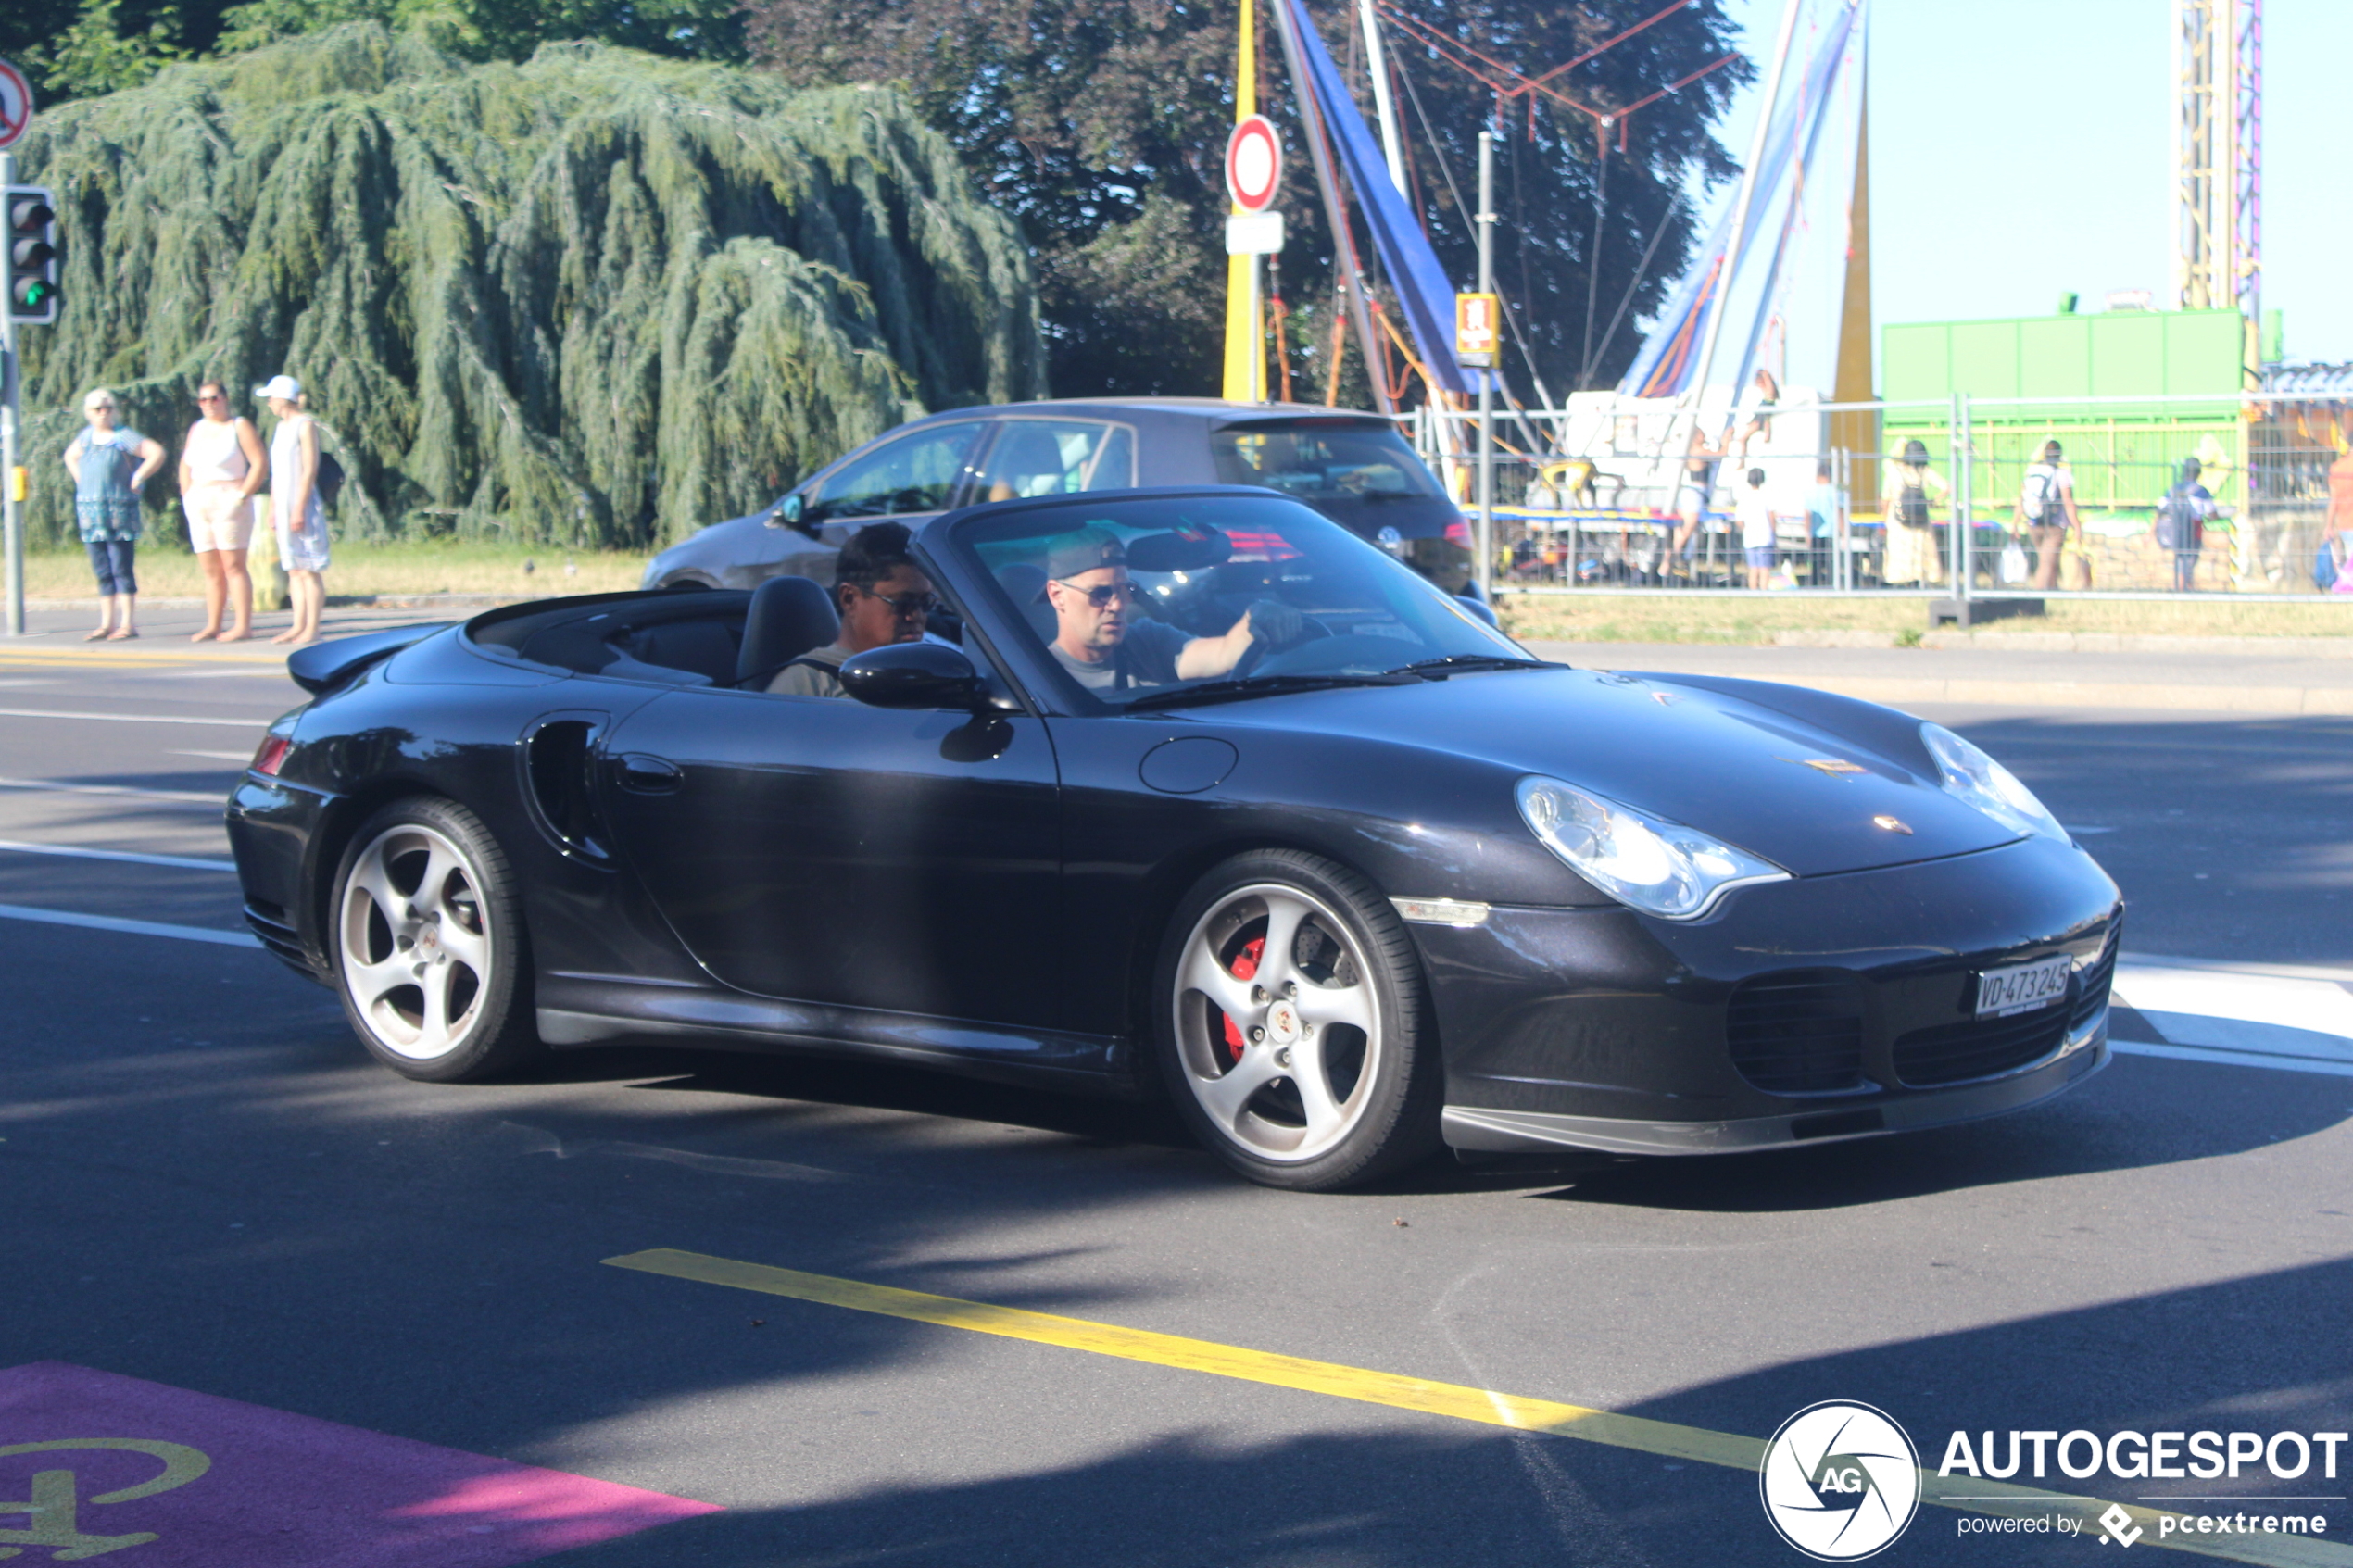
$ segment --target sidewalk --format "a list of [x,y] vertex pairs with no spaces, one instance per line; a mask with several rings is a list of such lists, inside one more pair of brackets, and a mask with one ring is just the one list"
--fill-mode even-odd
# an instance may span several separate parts
[[1895,706],[1944,703],[2042,708],[2146,709],[2288,716],[2353,716],[2353,659],[2292,647],[2274,652],[2239,651],[2256,639],[2228,639],[2229,651],[2066,651],[1989,646],[1987,640],[1909,648],[1835,646],[1756,646],[1669,644],[1528,642],[1534,654],[1589,668],[1738,677],[1787,683]]

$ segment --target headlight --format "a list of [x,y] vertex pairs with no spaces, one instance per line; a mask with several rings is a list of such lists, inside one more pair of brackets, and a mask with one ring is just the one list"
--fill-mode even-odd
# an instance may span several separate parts
[[1971,743],[1938,724],[1922,723],[1921,738],[1940,768],[1942,787],[2005,826],[2023,834],[2036,834],[2070,843],[2069,834],[2026,785],[2007,769]]
[[1730,887],[1789,879],[1790,873],[1753,855],[1680,824],[1647,819],[1626,807],[1544,776],[1529,776],[1519,781],[1515,794],[1524,821],[1541,841],[1579,874],[1630,907],[1666,919],[1685,920],[1704,916]]

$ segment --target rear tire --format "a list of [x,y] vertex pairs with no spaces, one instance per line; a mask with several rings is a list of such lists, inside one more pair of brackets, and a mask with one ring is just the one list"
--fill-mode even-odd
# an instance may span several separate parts
[[1418,957],[1392,907],[1365,879],[1334,861],[1296,850],[1260,850],[1236,856],[1204,875],[1173,913],[1164,939],[1153,989],[1157,1057],[1178,1111],[1200,1140],[1242,1174],[1265,1185],[1327,1192],[1370,1181],[1426,1159],[1439,1149],[1443,1073]]
[[495,840],[474,813],[445,798],[416,797],[390,803],[371,815],[352,838],[336,874],[326,930],[337,992],[355,1031],[374,1059],[409,1078],[435,1082],[470,1082],[507,1072],[540,1050],[532,1007],[528,951],[513,876]]

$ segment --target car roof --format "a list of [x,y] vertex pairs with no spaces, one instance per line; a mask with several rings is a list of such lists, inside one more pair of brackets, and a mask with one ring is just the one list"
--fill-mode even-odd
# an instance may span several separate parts
[[1365,410],[1282,402],[1253,403],[1197,396],[1158,395],[1140,397],[1098,397],[1043,399],[1028,402],[967,407],[939,411],[897,428],[907,429],[927,423],[978,417],[991,419],[1064,412],[1101,415],[1151,415],[1203,420],[1216,425],[1309,418],[1394,425],[1398,417]]

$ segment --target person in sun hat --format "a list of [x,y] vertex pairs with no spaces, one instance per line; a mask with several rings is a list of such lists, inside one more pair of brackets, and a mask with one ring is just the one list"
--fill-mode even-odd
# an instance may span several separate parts
[[159,443],[117,422],[118,400],[110,388],[97,387],[84,395],[83,408],[88,425],[66,447],[62,461],[76,482],[76,522],[97,581],[100,601],[100,623],[83,640],[121,640],[136,637],[134,556],[142,527],[138,490],[165,461],[167,454]]
[[283,644],[307,644],[318,640],[324,596],[322,576],[331,560],[325,508],[318,493],[321,456],[316,420],[308,413],[301,383],[283,372],[256,389],[255,395],[267,403],[278,422],[271,438],[269,461],[273,527],[280,558],[286,571],[294,604],[294,623],[271,641]]

